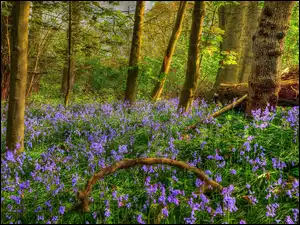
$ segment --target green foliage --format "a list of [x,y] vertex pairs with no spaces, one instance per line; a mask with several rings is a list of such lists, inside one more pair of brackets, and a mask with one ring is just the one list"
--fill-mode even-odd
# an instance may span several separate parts
[[296,2],[293,9],[289,28],[285,39],[284,48],[284,52],[282,60],[283,63],[282,68],[283,69],[290,66],[299,64],[299,2]]

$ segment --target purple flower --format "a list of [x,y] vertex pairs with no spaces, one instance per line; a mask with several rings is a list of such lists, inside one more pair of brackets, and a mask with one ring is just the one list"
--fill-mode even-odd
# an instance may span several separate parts
[[231,194],[234,190],[234,186],[232,185],[231,185],[227,187],[224,187],[221,193],[222,196],[223,194],[223,198],[224,208],[225,210],[229,210],[230,212],[234,212],[238,210],[239,209],[235,206],[236,200],[235,198],[230,196]]
[[164,207],[162,210],[162,214],[163,214],[165,218],[168,217],[169,213],[167,207]]
[[222,181],[222,177],[219,173],[217,176],[216,174],[216,182],[221,182]]
[[37,220],[39,221],[44,220],[44,216],[42,215],[38,215]]
[[7,150],[6,153],[6,159],[9,161],[15,162],[14,155],[12,152],[13,151]]
[[207,170],[204,172],[208,175],[211,175],[213,173],[209,170]]
[[258,201],[254,196],[250,195],[248,196],[252,204],[254,205],[258,203]]
[[274,204],[267,205],[266,209],[267,208],[266,216],[269,217],[275,217],[276,215],[276,210],[279,206],[279,205],[278,203],[274,203]]
[[105,200],[105,206],[106,204],[105,213],[104,214],[107,219],[110,215],[110,211],[109,206],[110,208],[109,201],[107,200]]
[[295,208],[293,209],[292,210],[293,214],[293,218],[296,222],[297,221],[299,214],[299,209]]
[[63,215],[65,211],[65,206],[60,206],[59,209],[59,214]]
[[20,184],[19,186],[21,190],[28,189],[30,186],[30,182],[28,179],[27,181]]
[[75,186],[78,180],[78,176],[76,173],[75,177],[73,174],[72,177],[73,175],[72,182],[72,187],[76,187]]
[[198,187],[198,188],[202,186],[203,184],[204,186],[204,183],[201,179],[197,178],[196,181],[196,187]]
[[289,224],[295,224],[293,220],[292,220],[290,216],[287,216],[285,220],[286,223]]
[[244,220],[240,220],[239,224],[246,224],[246,221]]
[[236,175],[236,173],[237,173],[235,169],[231,169],[230,172],[231,174]]
[[13,195],[12,194],[11,199],[15,201],[15,203],[19,205],[21,202],[21,198],[22,197]]
[[53,216],[51,220],[55,222],[58,221],[58,216]]
[[142,216],[140,213],[137,217],[137,222],[140,224],[144,224],[146,223],[142,220]]

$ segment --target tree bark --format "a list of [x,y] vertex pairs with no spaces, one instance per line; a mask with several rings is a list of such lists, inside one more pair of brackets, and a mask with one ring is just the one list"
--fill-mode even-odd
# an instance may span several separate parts
[[212,92],[213,94],[221,83],[230,82],[235,83],[242,82],[246,82],[248,78],[251,71],[251,64],[253,56],[251,49],[252,47],[252,40],[251,38],[255,31],[258,24],[258,20],[260,13],[260,9],[257,1],[239,1],[239,5],[233,5],[223,6],[219,8],[219,27],[224,30],[225,30],[225,34],[223,40],[220,44],[220,51],[233,51],[238,54],[236,57],[236,64],[226,65],[223,64],[223,59],[220,63],[220,66]]
[[28,58],[27,60],[28,42],[28,22],[30,5],[29,1],[18,1],[13,3],[12,18],[12,43],[11,66],[11,72],[10,89],[8,109],[7,124],[6,145],[9,150],[15,150],[18,152],[22,152],[24,149],[24,123],[25,101],[27,74]]
[[125,97],[124,101],[128,101],[130,105],[131,104],[135,101],[137,89],[138,67],[140,52],[142,41],[143,22],[144,18],[145,5],[145,1],[137,1],[136,5],[135,16],[134,29],[133,33],[131,49],[129,65],[127,81],[125,93]]
[[280,88],[280,83],[281,57],[283,50],[284,38],[289,26],[289,22],[293,6],[296,3],[292,1],[266,1],[260,17],[259,24],[253,38],[253,52],[254,58],[252,63],[251,72],[248,82],[248,99],[246,109],[247,116],[251,116],[252,110],[260,109],[264,110],[269,102],[270,107],[276,107],[278,99],[278,95]]
[[10,72],[11,74],[10,67],[10,59],[11,55],[10,42],[10,36],[9,25],[11,22],[11,16],[9,15],[10,16],[1,15],[1,101],[5,101],[7,100],[9,95],[10,77]]
[[261,10],[259,7],[259,2],[257,1],[249,1],[248,5],[245,10],[246,10],[245,14],[244,27],[243,26],[241,41],[243,46],[240,55],[239,65],[238,78],[238,82],[242,83],[243,82],[247,82],[251,72],[251,67],[253,58],[252,45],[252,40],[251,38],[254,34],[256,30],[258,24],[258,20],[261,12]]
[[203,25],[204,18],[206,9],[205,5],[205,1],[195,1],[194,6],[193,14],[191,31],[190,38],[190,42],[188,56],[187,68],[185,82],[183,88],[181,92],[180,99],[178,107],[178,112],[185,112],[189,109],[192,104],[193,98],[194,98],[194,94],[200,74],[199,68],[200,62],[200,49],[202,33]]
[[152,92],[152,99],[155,101],[159,99],[163,90],[164,85],[166,78],[167,74],[168,75],[172,58],[175,48],[177,41],[179,38],[182,28],[183,20],[187,3],[186,1],[184,1],[180,2],[175,25],[165,54],[161,70],[158,78],[159,80],[156,84]]

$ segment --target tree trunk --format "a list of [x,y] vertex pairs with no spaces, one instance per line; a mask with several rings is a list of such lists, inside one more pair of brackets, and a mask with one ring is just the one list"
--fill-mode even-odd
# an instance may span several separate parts
[[71,9],[69,9],[69,16],[68,41],[66,54],[67,54],[65,67],[64,67],[62,79],[61,93],[66,96],[68,91],[68,98],[73,88],[75,80],[75,57],[77,50],[78,40],[80,25],[81,16],[80,9],[80,2],[78,1],[73,1],[69,4],[71,4]]
[[17,2],[13,2],[12,18],[12,43],[11,66],[11,72],[10,89],[8,111],[7,120],[7,124],[6,145],[9,150],[17,150],[17,152],[22,152],[24,149],[24,124],[25,102],[26,85],[27,77],[27,69],[28,61],[27,57],[28,43],[28,22],[30,5],[30,1],[19,1]]
[[200,49],[202,33],[203,25],[204,18],[206,9],[205,6],[205,1],[195,1],[194,6],[193,14],[191,31],[190,38],[190,42],[188,56],[187,68],[185,82],[183,88],[181,92],[180,99],[178,107],[178,111],[186,112],[190,107],[194,98],[194,94],[200,74],[199,68],[200,60]]
[[68,104],[70,91],[71,86],[71,82],[72,72],[73,72],[71,68],[73,57],[72,53],[73,48],[72,39],[72,3],[74,2],[69,1],[69,17],[68,34],[68,56],[67,58],[68,64],[67,79],[66,77],[67,83],[67,87],[65,95],[65,105],[67,108]]
[[187,3],[186,1],[184,1],[180,2],[175,25],[165,54],[161,70],[158,78],[159,80],[156,84],[152,92],[152,99],[155,101],[159,99],[161,95],[167,75],[168,75],[172,58],[173,54],[174,53],[176,44],[181,32],[182,26],[185,10]]
[[[215,82],[213,88],[210,93],[208,99],[211,99],[213,95],[216,91],[217,88],[220,83],[220,76],[223,65],[223,60],[220,60],[219,62],[219,66],[218,71],[217,73]],[[221,28],[223,30],[225,30],[225,6],[220,6],[218,10],[218,12],[219,28]],[[224,41],[220,42],[220,55],[223,50],[223,42]]]
[[129,65],[127,81],[125,93],[125,100],[123,101],[128,101],[130,105],[131,104],[135,101],[137,89],[138,67],[142,38],[142,32],[144,16],[145,5],[145,1],[137,1],[136,5],[135,16],[134,29],[133,33],[131,49]]
[[255,31],[258,23],[258,19],[260,14],[260,9],[257,1],[239,1],[239,5],[229,5],[220,7],[219,12],[219,27],[224,30],[225,30],[225,34],[223,40],[220,45],[220,51],[233,51],[237,53],[236,58],[236,64],[224,65],[222,60],[220,63],[220,67],[215,81],[213,93],[214,93],[220,83],[229,82],[235,83],[239,82],[243,82],[247,81],[250,73],[251,63],[253,55],[251,50],[252,46],[252,42],[251,38]]
[[283,50],[284,38],[289,26],[289,22],[293,6],[294,6],[295,2],[289,1],[266,1],[260,17],[259,24],[253,38],[253,52],[254,58],[252,63],[251,72],[248,82],[248,100],[246,108],[246,113],[250,116],[252,110],[260,109],[264,110],[269,102],[270,107],[276,107],[278,99],[278,93],[280,89],[280,83],[281,57]]
[[[40,75],[38,74],[39,70],[39,62],[41,51],[42,53],[43,40],[41,40],[41,36],[42,30],[41,32],[42,12],[42,7],[40,2],[37,1],[35,2],[36,1],[32,2],[31,17],[30,22],[29,20],[30,26],[28,40],[29,38],[29,58],[28,65],[29,71],[33,71],[32,73],[28,73],[28,77],[27,88],[26,97],[30,96],[31,92],[34,87],[33,83],[36,83],[36,78]],[[29,60],[32,58],[34,60]]]
[[1,101],[5,101],[7,100],[9,95],[10,77],[10,72],[11,74],[10,67],[10,59],[11,55],[10,44],[9,25],[11,22],[11,15],[7,16],[1,15]]
[[252,40],[251,38],[254,34],[258,25],[258,21],[261,11],[259,7],[259,2],[257,1],[249,1],[248,5],[246,9],[246,14],[244,22],[244,27],[243,27],[241,40],[243,47],[240,54],[239,66],[238,77],[238,82],[247,82],[251,72],[251,67],[253,58],[252,45]]

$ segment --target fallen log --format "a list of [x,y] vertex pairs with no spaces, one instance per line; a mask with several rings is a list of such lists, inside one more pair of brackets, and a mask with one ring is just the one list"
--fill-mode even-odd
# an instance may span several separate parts
[[[286,81],[282,81],[280,91],[279,90],[278,106],[298,106],[299,104],[299,81],[297,80],[288,80]],[[218,89],[217,90],[217,98],[215,98],[223,104],[226,104],[231,101],[235,98],[239,98],[247,94],[248,88],[248,84],[246,83],[235,84],[229,83],[221,83]]]
[[[299,106],[299,66],[292,67],[294,68],[284,70],[281,76],[281,87],[279,93],[278,106]],[[247,94],[248,88],[248,83],[240,83],[236,84],[232,83],[221,83],[216,91],[215,100],[219,101],[223,104],[230,102],[235,98],[239,98]],[[241,106],[243,107],[243,103]]]

